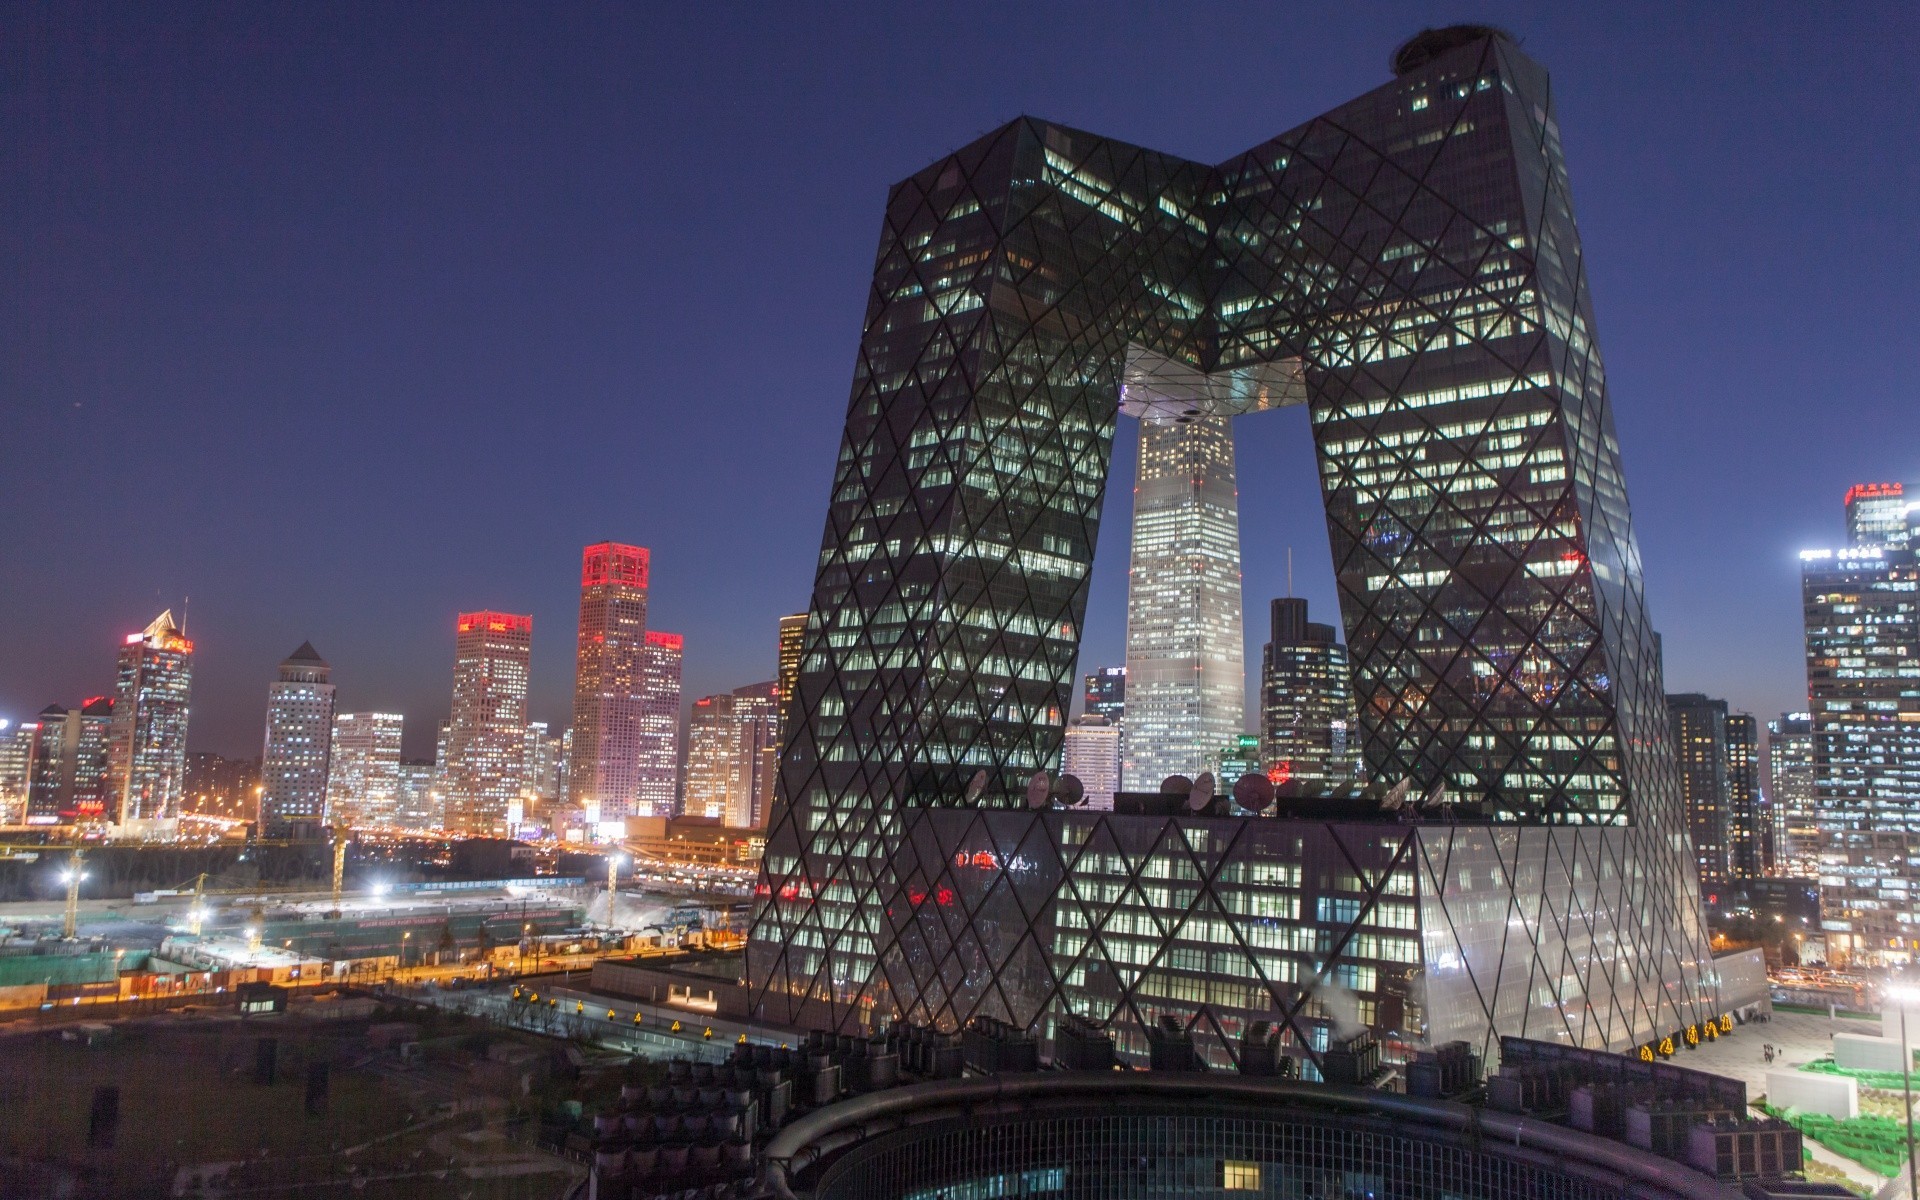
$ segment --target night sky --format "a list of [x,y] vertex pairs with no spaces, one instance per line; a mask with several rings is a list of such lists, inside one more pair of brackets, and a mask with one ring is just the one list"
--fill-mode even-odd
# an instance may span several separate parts
[[[1820,5],[934,5],[106,5],[23,2],[0,12],[0,717],[110,690],[115,644],[190,595],[195,749],[257,755],[274,665],[305,638],[333,663],[341,708],[404,711],[409,754],[426,755],[449,701],[455,611],[489,606],[535,615],[533,716],[568,722],[580,546],[611,537],[653,549],[653,626],[686,634],[688,697],[771,677],[777,616],[806,606],[887,185],[1022,111],[1200,160],[1218,161],[1385,81],[1392,48],[1422,26],[1472,18],[1509,27],[1552,72],[1655,624],[1665,635],[1670,689],[1717,693],[1765,718],[1804,703],[1796,551],[1840,541],[1842,491],[1854,480],[1920,480],[1916,278],[1920,280],[1919,20],[1911,3]],[[1334,620],[1331,576],[1304,411],[1289,409],[1238,424],[1250,664],[1293,547],[1297,590]],[[1133,426],[1121,425],[1082,668],[1121,661]]]

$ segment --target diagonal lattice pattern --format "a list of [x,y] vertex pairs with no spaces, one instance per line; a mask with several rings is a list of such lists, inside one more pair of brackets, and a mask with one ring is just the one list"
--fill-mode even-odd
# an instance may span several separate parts
[[[1309,403],[1369,775],[1481,799],[1506,824],[1423,834],[1403,848],[1425,979],[1499,1032],[1514,1032],[1508,980],[1550,996],[1568,1039],[1620,1045],[1699,1019],[1711,989],[1656,660],[1546,73],[1498,35],[1465,41],[1351,103],[1213,168],[1025,118],[1009,124],[897,185],[890,195],[815,586],[747,967],[768,1018],[847,1027],[900,1011],[948,1024],[979,1013],[1028,1021],[1048,1006],[1110,1003],[1134,1020],[1139,992],[1087,904],[1121,884],[1064,859],[1056,883],[1007,876],[973,905],[954,860],[977,830],[998,839],[980,854],[1035,858],[998,828],[1028,773],[1057,764],[1117,405],[1149,359],[1190,396],[1234,396],[1235,412],[1303,399]],[[1149,895],[1146,938],[1162,955],[1206,944]],[[1272,1014],[1279,993],[1256,988],[1207,1010]],[[1258,966],[1263,948],[1226,939],[1203,951]],[[1070,920],[1087,922],[1087,945],[1070,953],[1054,939]],[[1129,847],[1126,862],[1161,862],[1167,849]],[[1246,380],[1283,380],[1254,404]],[[1305,938],[1306,914],[1275,925]]]

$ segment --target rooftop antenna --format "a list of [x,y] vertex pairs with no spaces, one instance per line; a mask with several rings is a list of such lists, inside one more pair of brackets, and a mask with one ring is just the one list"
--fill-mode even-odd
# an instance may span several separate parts
[[183,637],[187,635],[187,628],[188,608],[190,604],[190,596],[183,595],[183,601],[181,613],[180,632]]

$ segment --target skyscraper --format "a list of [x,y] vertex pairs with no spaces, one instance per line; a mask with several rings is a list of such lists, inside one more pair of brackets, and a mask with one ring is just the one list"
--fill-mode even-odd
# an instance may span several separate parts
[[1814,761],[1814,810],[1820,835],[1818,871],[1829,962],[1867,967],[1906,964],[1920,953],[1920,771],[1920,570],[1905,523],[1904,488],[1898,483],[1856,485],[1845,494],[1846,525],[1853,542],[1841,550],[1808,550],[1801,553],[1809,698]]
[[641,791],[641,758],[649,562],[648,549],[606,541],[584,547],[573,724],[574,740],[569,776],[572,803],[598,813],[598,820],[617,820],[633,814]]
[[435,764],[429,760],[402,760],[396,773],[397,797],[396,824],[403,828],[415,830],[435,830],[441,828],[445,812],[444,800],[437,792]]
[[1702,885],[1726,884],[1731,874],[1729,846],[1731,839],[1727,737],[1728,704],[1695,692],[1667,696],[1670,728],[1680,767],[1681,790]]
[[1184,416],[1168,424],[1142,420],[1134,504],[1128,599],[1126,729],[1129,789],[1153,790],[1166,775],[1198,773],[1217,749],[1245,728],[1244,640],[1237,501],[1232,434],[1224,417]]
[[1077,777],[1085,787],[1085,805],[1098,809],[1112,809],[1114,794],[1121,789],[1121,730],[1106,717],[1098,713],[1088,712],[1077,717],[1069,724],[1064,738],[1062,772]]
[[1760,754],[1757,720],[1750,714],[1729,711],[1725,723],[1727,764],[1728,860],[1730,876],[1735,880],[1757,879],[1770,874],[1775,854],[1770,806],[1760,785]]
[[452,833],[495,837],[505,831],[509,808],[517,802],[524,779],[525,739],[532,616],[482,611],[458,614],[452,712],[446,735],[445,770],[445,827]]
[[638,816],[667,817],[679,814],[681,702],[684,640],[682,635],[649,629],[645,638],[644,678],[639,769]]
[[784,732],[788,726],[787,706],[794,693],[801,662],[807,618],[807,614],[802,612],[781,617],[778,624],[776,699],[780,711],[779,732],[776,736],[776,744],[784,744]]
[[560,782],[562,778],[561,759],[563,752],[563,738],[549,733],[547,722],[534,721],[526,725],[526,765],[521,794],[524,821],[550,815],[561,799]]
[[775,774],[776,680],[695,700],[689,729],[685,809],[686,815],[721,819],[728,827],[763,828]]
[[1783,713],[1779,719],[1769,722],[1765,758],[1765,790],[1771,802],[1780,873],[1797,878],[1816,878],[1818,871],[1819,832],[1817,821],[1813,727],[1810,713]]
[[329,763],[326,806],[330,818],[356,828],[401,827],[400,769],[404,720],[402,713],[338,713],[334,719]]
[[119,652],[113,722],[109,748],[109,820],[136,829],[177,819],[183,795],[193,647],[168,611],[162,613],[142,633],[128,635]]
[[[950,1028],[987,1015],[1027,1028],[1066,1011],[1133,1026],[1144,1012],[1205,1008],[1223,1044],[1250,1019],[1276,1019],[1312,1055],[1330,1033],[1312,984],[1342,977],[1370,1026],[1411,1041],[1465,1037],[1492,1054],[1500,1032],[1624,1049],[1712,1017],[1716,1003],[1657,662],[1546,73],[1497,30],[1426,30],[1394,55],[1395,79],[1216,167],[1029,118],[1011,121],[891,189],[822,540],[798,690],[801,727],[788,743],[747,952],[753,1002],[768,1019],[852,1029],[897,1013]],[[1308,404],[1369,778],[1479,809],[1490,821],[1391,824],[1029,810],[1019,800],[1026,779],[1060,754],[1117,407],[1160,427]],[[1137,884],[1148,867],[1287,891],[1282,920],[1219,904],[1205,923],[1125,945],[1109,919],[1152,928],[1157,910]],[[1128,682],[1128,756],[1138,757],[1142,678]],[[1204,493],[1225,455],[1195,449]],[[1382,941],[1355,932],[1367,923],[1407,931]],[[1005,848],[1015,846],[1026,873],[1011,885]]]
[[0,821],[9,824],[24,823],[28,788],[28,772],[32,747],[37,731],[37,722],[12,724],[0,719]]
[[24,767],[28,787],[24,818],[27,824],[71,824],[104,820],[110,804],[109,753],[115,701],[107,697],[93,697],[76,710],[49,704],[27,728],[33,730]]
[[1289,597],[1270,602],[1271,639],[1264,648],[1262,662],[1262,752],[1265,770],[1274,782],[1307,791],[1328,784],[1345,785],[1356,779],[1358,752],[1349,660],[1332,626],[1309,621],[1306,600]]
[[262,765],[261,828],[267,838],[319,838],[328,819],[326,808],[335,690],[330,681],[330,666],[304,641],[279,667],[277,680],[270,685]]
[[1104,667],[1086,675],[1084,681],[1084,711],[1102,716],[1117,727],[1122,726],[1125,712],[1127,669],[1123,667]]

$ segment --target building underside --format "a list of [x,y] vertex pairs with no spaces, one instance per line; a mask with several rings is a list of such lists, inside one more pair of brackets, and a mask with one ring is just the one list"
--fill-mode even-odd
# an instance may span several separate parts
[[[891,190],[818,568],[747,960],[760,1017],[849,1030],[900,1014],[948,1027],[985,1014],[1027,1026],[1069,1011],[1132,1025],[1164,1012],[1205,1023],[1282,1018],[1303,1054],[1350,1003],[1363,1023],[1410,1041],[1504,1033],[1623,1048],[1703,1020],[1717,1009],[1639,566],[1546,74],[1499,34],[1460,29],[1422,35],[1397,57],[1394,81],[1216,167],[1022,117],[898,184]],[[1117,412],[1164,424],[1233,417],[1300,402],[1310,408],[1368,777],[1465,803],[1485,821],[1347,822],[1020,812],[1029,776],[1058,766]]]

